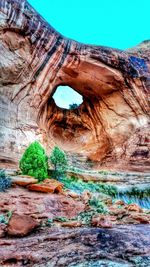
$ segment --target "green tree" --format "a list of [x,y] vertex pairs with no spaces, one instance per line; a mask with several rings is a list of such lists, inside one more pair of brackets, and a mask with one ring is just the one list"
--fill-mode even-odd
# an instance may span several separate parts
[[57,177],[62,174],[64,174],[67,168],[67,161],[65,153],[59,148],[60,147],[55,146],[50,156],[50,161],[51,163],[54,167],[54,176]]
[[32,143],[29,146],[25,151],[19,163],[20,168],[23,174],[26,175],[30,175],[36,178],[40,181],[44,180],[47,176],[48,178],[48,158],[43,147],[41,146],[39,142],[36,141]]
[[78,108],[78,104],[74,103],[69,105],[69,109],[74,109]]

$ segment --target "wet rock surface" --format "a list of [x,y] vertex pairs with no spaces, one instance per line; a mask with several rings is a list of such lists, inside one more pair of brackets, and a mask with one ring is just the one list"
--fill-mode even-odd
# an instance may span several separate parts
[[[148,267],[150,263],[150,226],[146,225],[140,225],[136,226],[120,226],[109,229],[85,228],[67,229],[61,229],[57,228],[53,229],[47,229],[41,230],[27,237],[14,239],[12,238],[0,238],[0,258],[1,266],[10,266],[15,263],[15,267],[22,266],[26,263],[26,266],[46,267],[81,266],[87,266],[126,267],[130,266],[135,267]],[[99,263],[103,263],[103,265],[98,265]]]

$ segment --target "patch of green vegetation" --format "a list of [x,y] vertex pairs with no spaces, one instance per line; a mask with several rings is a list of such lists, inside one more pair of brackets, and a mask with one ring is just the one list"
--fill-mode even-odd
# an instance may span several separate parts
[[12,212],[10,211],[4,216],[5,215],[0,215],[0,225],[1,223],[8,224],[9,221],[12,215]]
[[20,168],[23,174],[32,176],[38,179],[39,182],[44,180],[44,179],[48,177],[48,162],[47,164],[48,159],[44,149],[40,144],[39,142],[35,141],[26,149],[19,163]]
[[94,208],[97,213],[103,214],[107,214],[108,212],[106,205],[100,200],[98,198],[94,197],[93,198],[89,200],[89,205],[93,208]]
[[5,192],[7,189],[11,187],[12,183],[12,182],[11,178],[7,176],[4,170],[0,170],[0,192]]
[[86,182],[81,179],[76,178],[78,177],[73,176],[69,177],[70,176],[66,176],[64,177],[63,177],[59,180],[65,185],[63,186],[67,189],[69,189],[78,193],[82,193],[85,190],[87,190],[94,193],[95,192],[99,193],[103,193],[109,195],[113,197],[117,196],[118,192],[117,187],[115,187],[115,186],[102,183],[90,181]]
[[75,218],[79,221],[83,223],[81,224],[90,225],[91,225],[91,221],[93,216],[97,214],[96,210],[92,209],[94,210],[90,209],[92,210],[82,212],[78,214],[79,215]]
[[64,151],[62,151],[59,147],[55,146],[50,156],[50,163],[53,165],[54,169],[51,173],[51,176],[54,178],[59,178],[60,176],[64,176],[65,173],[67,169],[67,159],[65,154]]
[[106,205],[101,201],[94,197],[90,201],[89,199],[89,203],[90,209],[80,213],[78,215],[75,219],[81,222],[86,225],[91,225],[91,223],[92,217],[98,214],[108,214],[108,211]]
[[54,223],[53,219],[48,218],[46,222],[45,226],[51,227],[54,226]]
[[80,106],[76,103],[71,104],[69,105],[69,109],[72,110],[78,108]]
[[2,223],[7,224],[7,220],[5,216],[4,215],[0,215],[0,223]]
[[54,226],[56,222],[68,222],[69,220],[69,219],[65,217],[58,216],[52,219],[48,218],[47,221],[41,226],[46,226],[50,227]]
[[149,198],[150,196],[150,188],[149,186],[145,188],[139,188],[135,186],[136,187],[132,187],[131,189],[124,192],[124,191],[119,192],[120,197],[122,195],[126,195],[130,197],[131,197],[133,196],[141,199],[145,198]]

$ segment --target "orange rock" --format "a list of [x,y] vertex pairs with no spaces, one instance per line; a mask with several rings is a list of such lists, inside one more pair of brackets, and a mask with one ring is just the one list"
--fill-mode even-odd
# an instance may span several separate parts
[[114,206],[113,206],[109,208],[109,211],[111,215],[117,216],[120,215],[118,216],[125,215],[127,213],[126,209],[124,207],[120,208],[118,208]]
[[16,236],[25,236],[27,235],[34,229],[39,225],[35,219],[34,219],[30,216],[25,215],[13,214],[9,222],[7,232],[9,235]]
[[109,216],[107,215],[99,215],[97,216],[93,216],[92,220],[91,222],[92,226],[97,227],[107,228],[111,228],[113,226]]
[[47,179],[42,182],[43,183],[37,184],[33,184],[28,186],[27,188],[32,191],[35,191],[47,193],[62,193],[63,191],[63,184],[57,181],[58,180],[51,179]]
[[150,224],[150,215],[136,214],[131,214],[129,217],[137,221],[138,223],[143,224]]
[[38,182],[38,180],[30,176],[17,176],[15,177],[11,177],[13,184],[19,185],[22,186],[26,186],[30,184],[34,184]]
[[67,222],[63,222],[61,225],[61,226],[66,227],[78,227],[82,226],[82,223],[78,221],[69,221]]
[[129,204],[127,208],[128,212],[129,211],[142,212],[142,208],[141,208],[136,204]]

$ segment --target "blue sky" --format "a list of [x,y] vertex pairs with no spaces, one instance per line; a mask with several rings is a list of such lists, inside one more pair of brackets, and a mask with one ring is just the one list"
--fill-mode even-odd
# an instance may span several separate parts
[[[144,40],[150,39],[150,27],[149,16],[150,10],[150,0],[77,0],[73,1],[69,0],[29,0],[30,4],[58,31],[67,37],[77,40],[84,43],[108,46],[124,49],[134,46]],[[60,99],[58,93],[57,99],[58,97],[60,102],[64,94],[63,103],[72,97],[69,92],[61,95]],[[58,90],[66,90],[66,87]]]

